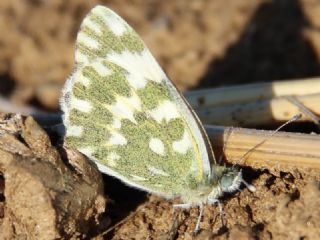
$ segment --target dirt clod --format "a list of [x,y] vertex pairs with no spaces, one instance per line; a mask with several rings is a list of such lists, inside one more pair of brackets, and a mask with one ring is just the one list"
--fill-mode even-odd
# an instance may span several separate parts
[[4,191],[0,194],[2,202],[0,206],[3,218],[0,228],[0,235],[5,239],[23,238],[30,239],[47,239],[83,237],[89,236],[93,229],[99,227],[99,219],[105,208],[106,200],[103,194],[104,185],[100,174],[92,163],[78,153],[74,154],[68,151],[66,160],[73,158],[82,163],[72,167],[72,160],[67,165],[62,159],[59,152],[51,145],[49,137],[45,132],[31,117],[25,118],[16,115],[7,120],[1,119],[3,125],[15,118],[16,132],[1,132],[0,137],[0,156],[1,187]]

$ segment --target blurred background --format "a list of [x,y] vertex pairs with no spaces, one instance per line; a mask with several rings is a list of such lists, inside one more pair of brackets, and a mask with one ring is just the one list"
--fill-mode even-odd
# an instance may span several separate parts
[[[94,5],[102,4],[111,8],[121,16],[139,33],[168,75],[181,91],[192,89],[253,82],[300,78],[320,75],[320,0],[228,0],[192,0],[188,1],[180,0],[173,1],[153,0],[117,0],[113,1],[83,0],[0,0],[0,95],[19,105],[26,105],[49,111],[59,111],[58,100],[61,88],[65,80],[71,73],[73,68],[74,46],[76,35],[81,21],[85,15]],[[1,97],[0,105],[4,104]]]

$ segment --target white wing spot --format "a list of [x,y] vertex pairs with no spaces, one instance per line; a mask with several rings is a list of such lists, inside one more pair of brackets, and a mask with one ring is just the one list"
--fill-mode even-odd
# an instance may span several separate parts
[[72,97],[71,102],[71,108],[73,108],[83,112],[88,113],[92,110],[92,106],[90,102],[83,100],[77,99],[76,97]]
[[147,168],[152,174],[165,176],[169,176],[169,174],[160,169],[156,168],[152,166],[147,166]]
[[66,136],[72,136],[79,137],[81,136],[83,132],[83,128],[82,126],[70,125],[71,126],[67,126],[66,129]]
[[135,89],[144,88],[148,80],[153,81],[159,83],[167,78],[161,68],[146,47],[142,52],[137,53],[137,52],[133,53],[128,51],[123,51],[120,53],[116,53],[114,52],[107,54],[106,59],[120,66],[126,70],[130,74],[126,77],[130,85]]
[[136,181],[146,181],[147,179],[143,177],[132,174],[131,175],[132,179]]
[[114,119],[111,126],[115,129],[120,129],[121,127],[121,121],[118,119]]
[[107,143],[109,145],[125,145],[127,144],[127,140],[124,136],[117,132],[113,132],[112,131],[111,136]]
[[79,43],[83,43],[84,45],[89,47],[90,48],[98,49],[100,45],[96,40],[85,34],[85,32],[81,31],[78,33],[77,40]]
[[79,148],[78,150],[89,158],[92,158],[92,154],[93,152],[92,148],[88,147],[83,147],[85,148]]
[[115,104],[113,105],[107,105],[106,108],[110,111],[111,111],[114,116],[120,120],[123,119],[129,119],[132,123],[137,123],[134,117],[135,110],[140,111],[141,109],[141,103],[139,98],[135,93],[134,95],[128,98],[121,96],[117,96],[117,100]]
[[99,7],[99,6],[93,9],[94,14],[100,17],[104,22],[107,26],[115,35],[120,36],[125,32],[127,31],[127,24],[117,15],[109,10],[105,11],[107,10],[103,7]]
[[128,104],[120,100],[120,101],[118,100],[114,105],[108,106],[107,105],[107,109],[111,111],[113,115],[120,119],[128,119],[134,123],[137,123],[134,118],[134,113],[130,108]]
[[106,66],[100,62],[97,62],[93,64],[93,67],[97,72],[100,76],[106,76],[111,74],[111,70]]
[[89,28],[95,32],[97,34],[101,34],[102,32],[98,24],[94,22],[94,21],[87,17],[87,18],[84,19],[83,25],[87,26]]
[[126,77],[126,78],[130,85],[131,86],[135,89],[144,88],[147,83],[147,79],[141,75],[137,74],[134,74],[129,72]]
[[117,153],[113,152],[111,152],[107,157],[107,162],[110,167],[115,167],[117,165],[116,160],[120,159],[120,157]]
[[155,119],[159,124],[164,118],[167,122],[168,121],[172,119],[179,118],[180,116],[180,115],[175,105],[171,101],[167,100],[165,100],[157,107],[156,108],[149,111],[148,112],[154,120]]
[[141,111],[141,102],[139,96],[134,92],[130,93],[132,94],[132,96],[128,98],[127,99],[126,101],[130,103],[130,104],[133,108],[134,110]]
[[90,83],[90,79],[89,79],[86,77],[82,75],[84,74],[80,73],[76,79],[75,81],[79,82],[80,83],[86,87],[88,87]]
[[162,141],[160,139],[156,138],[152,138],[149,143],[149,147],[151,150],[159,155],[162,155],[163,156],[165,152],[164,149],[164,145]]
[[183,135],[181,139],[182,140],[174,141],[172,145],[174,151],[175,151],[181,154],[186,154],[188,150],[188,149],[192,147],[192,143],[189,135],[187,131],[188,130],[185,130]]
[[77,50],[76,49],[75,56],[76,62],[79,63],[89,62],[89,60],[88,56],[84,55],[81,51]]

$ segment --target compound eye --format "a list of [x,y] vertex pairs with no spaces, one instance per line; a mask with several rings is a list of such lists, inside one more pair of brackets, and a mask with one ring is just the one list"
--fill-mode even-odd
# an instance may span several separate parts
[[226,175],[222,177],[220,182],[220,186],[223,190],[227,189],[232,186],[235,178],[232,174],[232,176],[230,175]]
[[220,186],[223,192],[232,192],[239,189],[239,187],[242,181],[242,176],[241,172],[237,172],[231,171],[233,172],[226,173],[222,176],[220,182]]

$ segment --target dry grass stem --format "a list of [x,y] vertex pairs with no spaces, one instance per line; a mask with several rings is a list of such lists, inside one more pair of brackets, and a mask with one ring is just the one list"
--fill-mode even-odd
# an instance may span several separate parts
[[[267,124],[277,121],[287,121],[295,115],[300,112],[300,108],[287,99],[288,96],[293,96],[310,111],[316,114],[320,114],[320,77],[306,80],[295,80],[279,82],[251,84],[245,85],[219,88],[193,91],[185,94],[186,98],[197,113],[202,121],[207,124],[227,125],[236,126],[245,126]],[[300,120],[310,119],[307,116]]]
[[[272,169],[277,169],[284,168],[288,169],[297,168],[301,168],[320,169],[320,153],[319,149],[320,143],[320,139],[318,135],[294,133],[266,131],[240,128],[227,128],[212,126],[207,126],[206,129],[213,146],[214,151],[218,158],[222,153],[222,149],[224,149],[224,155],[228,162],[261,169],[265,168]],[[248,151],[252,151],[245,159],[241,159]],[[253,150],[253,148],[264,140],[267,140],[261,145]],[[273,136],[269,138],[270,134],[274,134]]]

